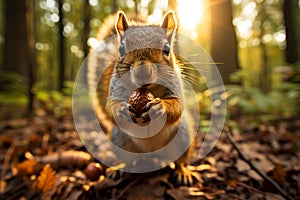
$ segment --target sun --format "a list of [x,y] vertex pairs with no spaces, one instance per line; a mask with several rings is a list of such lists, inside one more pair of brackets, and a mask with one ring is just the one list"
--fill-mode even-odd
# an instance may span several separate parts
[[180,23],[180,27],[181,26],[184,28],[192,31],[196,29],[197,25],[201,22],[203,15],[203,1],[201,0],[178,0],[177,8],[177,12]]

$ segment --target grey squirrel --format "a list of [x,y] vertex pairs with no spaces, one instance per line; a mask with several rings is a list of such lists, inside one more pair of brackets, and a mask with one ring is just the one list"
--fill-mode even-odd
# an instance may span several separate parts
[[[98,39],[99,41],[109,39],[110,35],[117,33],[118,37],[118,41],[114,40],[105,42],[106,48],[95,49],[90,56],[88,63],[88,78],[90,90],[96,91],[94,100],[96,105],[96,112],[100,123],[103,129],[114,144],[127,151],[137,153],[146,153],[158,150],[168,144],[179,134],[172,147],[175,153],[182,152],[182,154],[175,162],[174,174],[170,177],[178,184],[183,185],[190,185],[199,179],[199,175],[186,169],[186,163],[191,153],[192,146],[191,127],[191,119],[187,118],[184,102],[183,80],[173,48],[174,39],[177,26],[177,22],[173,11],[169,11],[165,15],[160,25],[149,25],[139,21],[129,21],[123,12],[118,12],[117,15],[109,18],[100,30]],[[124,131],[131,124],[139,124],[138,122],[148,123],[152,120],[166,115],[164,124],[159,131],[150,137],[136,137]],[[144,88],[155,97],[142,108],[142,114],[138,115],[135,109],[129,103],[130,93],[136,88]],[[125,128],[120,128],[118,120],[129,123]],[[136,162],[132,160],[126,160],[127,163]],[[114,29],[109,28],[114,23]],[[190,147],[185,149],[187,143]],[[170,155],[163,155],[167,158]],[[99,73],[103,76],[98,77]],[[132,132],[129,128],[128,132]]]

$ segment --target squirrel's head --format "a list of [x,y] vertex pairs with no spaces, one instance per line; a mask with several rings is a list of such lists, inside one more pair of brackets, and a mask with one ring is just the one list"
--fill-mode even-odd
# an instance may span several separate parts
[[122,11],[118,13],[115,27],[118,34],[120,43],[119,50],[120,57],[117,71],[122,74],[129,71],[132,82],[138,85],[141,85],[149,83],[154,83],[160,70],[167,67],[168,65],[171,70],[174,66],[174,60],[172,52],[173,50],[173,43],[177,26],[177,22],[173,11],[169,11],[164,17],[160,25],[152,25],[130,24],[126,16]]

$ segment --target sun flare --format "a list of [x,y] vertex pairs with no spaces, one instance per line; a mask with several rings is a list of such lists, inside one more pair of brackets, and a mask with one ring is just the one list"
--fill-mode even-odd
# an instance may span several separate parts
[[203,15],[203,4],[202,0],[187,0],[189,1],[183,0],[178,0],[178,4],[177,11],[179,20],[182,27],[192,31],[196,29],[197,25],[201,22]]

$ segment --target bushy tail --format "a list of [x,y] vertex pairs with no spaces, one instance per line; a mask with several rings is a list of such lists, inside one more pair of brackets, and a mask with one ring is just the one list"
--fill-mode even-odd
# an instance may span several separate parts
[[107,117],[105,110],[105,106],[107,99],[108,93],[108,89],[110,82],[111,76],[113,72],[113,64],[118,56],[118,48],[119,44],[114,26],[116,15],[112,15],[105,19],[102,25],[99,30],[97,37],[98,45],[94,48],[92,47],[89,55],[87,59],[87,78],[89,89],[90,94],[94,101],[94,107],[100,124],[102,128],[106,133],[110,131],[112,126],[111,121]]

